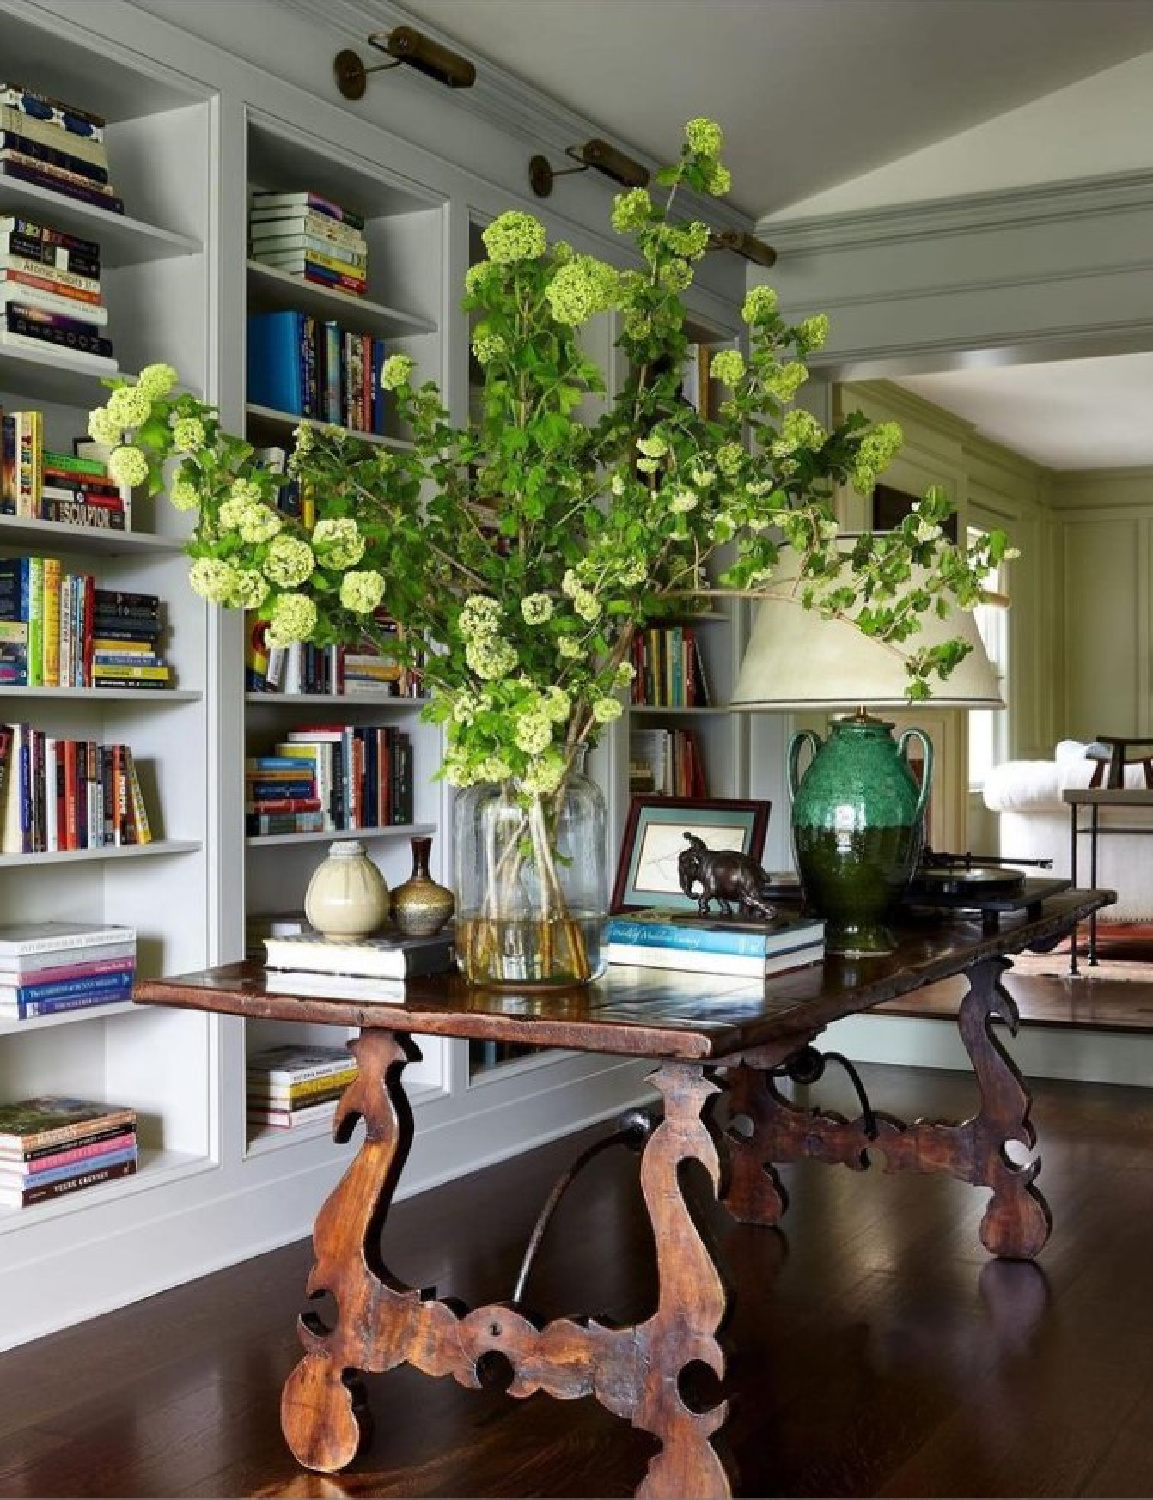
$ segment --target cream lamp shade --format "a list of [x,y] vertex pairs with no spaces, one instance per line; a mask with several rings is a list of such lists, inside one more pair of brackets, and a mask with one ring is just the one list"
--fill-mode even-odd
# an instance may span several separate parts
[[[791,578],[774,578],[760,603],[730,705],[735,709],[776,711],[862,707],[910,708],[903,649],[895,649],[863,634],[850,620],[823,618],[818,610],[802,607]],[[972,611],[953,608],[943,620],[928,610],[922,617],[922,626],[903,646],[912,651],[953,639],[963,640],[973,648],[946,680],[935,682],[931,688],[933,706],[998,709],[1004,706],[996,674],[983,646]]]

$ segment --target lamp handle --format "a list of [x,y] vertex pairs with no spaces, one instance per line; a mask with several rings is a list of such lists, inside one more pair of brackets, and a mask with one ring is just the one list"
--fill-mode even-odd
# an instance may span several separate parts
[[914,819],[918,821],[923,817],[931,791],[933,764],[933,745],[927,734],[918,728],[909,728],[901,734],[898,743],[899,752],[908,764],[907,745],[910,739],[914,737],[920,742],[923,752],[923,770],[918,801]]
[[795,733],[790,742],[787,759],[788,777],[791,797],[795,799],[798,790],[800,779],[798,772],[799,758],[802,747],[807,743],[811,746],[813,757],[817,755],[823,743],[819,735],[811,729],[804,729]]

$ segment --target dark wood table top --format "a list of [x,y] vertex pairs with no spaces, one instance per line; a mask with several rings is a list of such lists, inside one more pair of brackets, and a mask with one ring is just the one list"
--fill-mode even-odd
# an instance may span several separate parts
[[324,996],[319,974],[317,995],[277,993],[275,972],[255,960],[135,984],[136,1001],[249,1016],[517,1043],[643,1057],[709,1061],[764,1047],[783,1055],[806,1042],[832,1022],[964,971],[977,961],[1050,944],[1115,896],[1111,891],[1068,890],[1045,900],[1039,913],[1005,915],[997,932],[984,932],[979,915],[909,912],[895,928],[899,948],[891,955],[854,960],[829,956],[821,963],[760,980],[611,965],[603,979],[585,987],[554,990],[489,990],[466,986],[457,974],[382,983],[379,998]]

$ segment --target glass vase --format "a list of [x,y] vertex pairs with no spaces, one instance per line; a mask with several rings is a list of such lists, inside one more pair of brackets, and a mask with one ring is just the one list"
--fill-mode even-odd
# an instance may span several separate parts
[[468,982],[489,988],[584,984],[604,973],[603,929],[607,911],[606,816],[604,799],[598,786],[580,771],[572,771],[558,792],[543,795],[526,791],[513,781],[475,785],[458,794],[453,823],[457,961]]

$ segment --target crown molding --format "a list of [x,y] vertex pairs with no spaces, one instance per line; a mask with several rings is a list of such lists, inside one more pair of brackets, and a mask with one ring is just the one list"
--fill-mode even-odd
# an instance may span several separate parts
[[[567,147],[596,135],[611,134],[605,125],[571,109],[488,58],[477,55],[477,80],[469,90],[451,90],[453,106],[525,141],[527,149],[562,158]],[[408,24],[453,50],[462,50],[459,40],[392,0],[280,0],[284,4],[364,49],[369,34]],[[709,223],[716,229],[753,230],[752,218],[720,200],[691,192],[679,195],[691,215]],[[613,134],[613,141],[654,173],[662,164]]]
[[1066,223],[1073,218],[1146,209],[1153,205],[1153,172],[1139,171],[1082,179],[786,220],[765,216],[757,222],[756,233],[770,236],[777,249],[847,250],[902,241],[919,241],[951,234],[975,232],[1025,224]]

